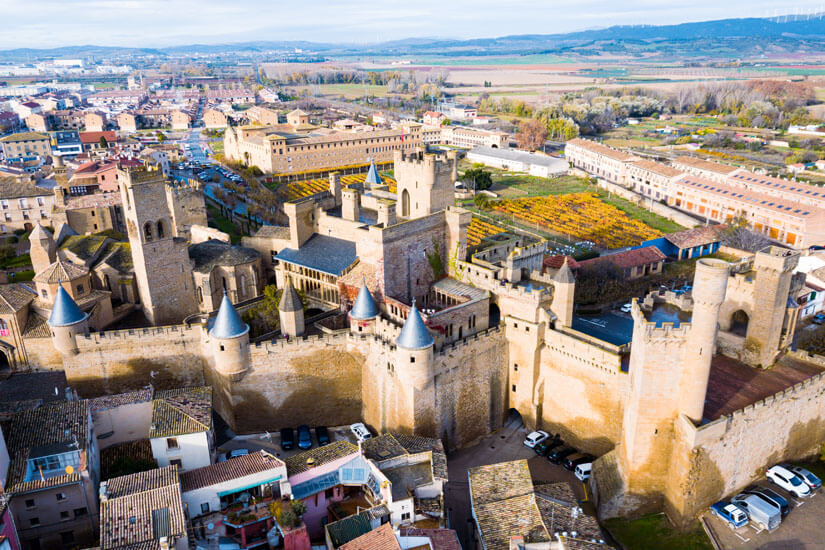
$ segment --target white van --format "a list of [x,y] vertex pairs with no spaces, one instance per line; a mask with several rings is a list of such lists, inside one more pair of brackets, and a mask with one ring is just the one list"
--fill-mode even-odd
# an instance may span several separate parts
[[755,523],[770,531],[778,527],[781,522],[781,511],[779,507],[771,505],[754,495],[738,494],[730,500],[745,510],[751,522]]
[[575,477],[582,481],[586,481],[590,477],[592,469],[592,463],[586,463],[577,465],[574,471]]
[[362,442],[372,437],[369,431],[363,423],[355,423],[350,426],[350,430],[356,437],[357,441]]

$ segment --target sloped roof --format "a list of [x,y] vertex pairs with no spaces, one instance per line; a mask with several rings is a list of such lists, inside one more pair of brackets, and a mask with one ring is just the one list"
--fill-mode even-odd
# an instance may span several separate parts
[[413,453],[428,451],[432,451],[433,469],[434,476],[444,480],[448,480],[447,460],[443,444],[440,439],[406,434],[393,434],[393,436],[408,452]]
[[209,273],[217,266],[235,266],[253,262],[260,258],[260,253],[253,249],[236,245],[213,239],[189,246],[188,251],[188,255],[195,263],[194,270],[203,273]]
[[52,308],[51,314],[48,320],[49,325],[55,327],[60,327],[72,325],[84,321],[89,315],[82,311],[61,284],[58,288]]
[[365,183],[372,184],[380,185],[382,182],[381,178],[377,170],[375,163],[371,162],[369,170],[367,175],[365,179]]
[[88,268],[76,265],[64,260],[57,260],[35,276],[33,280],[36,282],[51,284],[55,284],[59,282],[68,282],[73,281],[88,274]]
[[344,270],[353,264],[357,258],[355,242],[319,234],[315,234],[298,249],[286,248],[279,252],[276,259],[305,267],[336,276],[340,276]]
[[42,226],[39,221],[35,225],[29,236],[29,241],[39,240],[44,239],[49,239],[53,237],[51,233]]
[[414,302],[399,335],[396,341],[397,345],[402,348],[409,349],[422,349],[433,345],[434,341],[432,336],[429,332]]
[[721,241],[720,226],[700,226],[695,228],[664,235],[665,239],[681,249],[691,248]]
[[354,454],[358,454],[358,447],[348,441],[334,441],[327,445],[315,448],[292,456],[285,460],[289,477],[308,470],[307,460],[311,458],[314,462],[314,467]]
[[342,545],[339,550],[401,550],[400,544],[395,536],[392,525],[388,522],[379,527],[362,535],[351,541]]
[[285,473],[285,463],[268,452],[262,450],[246,455],[227,459],[226,461],[213,464],[181,473],[181,483],[183,492],[186,492],[210,486],[257,473],[283,468]]
[[0,314],[10,314],[19,311],[25,307],[36,298],[36,295],[26,288],[18,284],[4,284],[0,286]]
[[48,135],[35,132],[21,132],[13,134],[0,138],[0,142],[13,142],[22,141],[45,140],[49,139]]
[[134,269],[130,243],[126,242],[110,242],[102,254],[99,264],[105,264],[110,266],[121,273],[131,273]]
[[157,392],[153,404],[152,424],[149,438],[166,437],[209,431],[212,426],[212,388],[208,386],[196,387],[161,391]]
[[664,261],[666,257],[656,246],[646,246],[641,248],[630,250],[586,260],[580,262],[580,266],[584,267],[604,262],[608,262],[613,264],[620,269],[626,269],[634,267],[641,266],[656,262]]
[[289,227],[284,226],[262,225],[254,235],[256,237],[265,237],[274,238],[289,239],[290,235]]
[[575,282],[575,277],[570,266],[566,256],[565,256],[561,265],[554,277],[554,281],[563,284],[570,284]]
[[108,239],[105,235],[99,234],[93,234],[91,235],[76,235],[67,237],[59,247],[62,250],[67,250],[71,252],[79,258],[86,261],[97,255]]
[[249,331],[249,326],[243,322],[226,294],[224,294],[218,313],[209,332],[210,337],[226,339],[239,337],[245,334]]
[[39,187],[35,185],[21,183],[10,181],[0,182],[0,199],[7,199],[24,198],[42,196],[50,196],[53,194],[50,190]]
[[431,528],[403,527],[399,529],[400,536],[417,537],[426,537],[430,539],[432,550],[462,550],[455,530],[442,528],[438,529]]
[[349,315],[352,319],[361,320],[373,319],[379,315],[379,309],[373,297],[366,284],[365,279],[362,279],[362,284],[360,289]]
[[365,511],[361,512],[334,522],[326,524],[325,528],[328,534],[333,547],[336,548],[353,540],[365,534],[371,530],[371,526],[369,514]]
[[283,291],[283,293],[278,306],[278,310],[282,312],[288,312],[303,311],[303,306],[300,297],[292,284],[291,279],[287,276],[287,284]]

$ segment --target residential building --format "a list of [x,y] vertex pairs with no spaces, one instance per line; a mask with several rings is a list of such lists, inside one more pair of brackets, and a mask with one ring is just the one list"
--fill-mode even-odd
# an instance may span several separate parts
[[645,159],[640,159],[626,165],[625,179],[623,185],[650,199],[657,200],[664,200],[669,196],[670,184],[682,176],[684,172],[665,164]]
[[359,512],[339,520],[328,523],[324,525],[326,545],[328,550],[335,550],[345,544],[389,522],[389,510],[384,504],[379,505]]
[[83,144],[77,131],[57,131],[52,136],[52,148],[54,155],[71,158],[80,154],[83,152]]
[[146,93],[142,90],[108,90],[95,93],[87,98],[87,102],[96,107],[136,107],[142,104],[146,99]]
[[0,132],[4,133],[15,128],[20,124],[20,120],[17,114],[13,112],[9,111],[0,111]]
[[170,121],[171,129],[176,130],[181,130],[188,129],[191,123],[191,119],[189,114],[180,110],[173,110],[170,115]]
[[73,173],[67,183],[66,194],[72,196],[85,195],[97,192],[113,192],[118,191],[117,174],[117,160],[102,161],[104,160],[98,160],[81,164]]
[[105,114],[98,112],[90,111],[85,113],[84,122],[84,127],[86,131],[93,132],[101,132],[105,130],[107,121]]
[[667,234],[656,239],[646,241],[640,246],[655,246],[667,256],[679,260],[702,257],[717,252],[720,248],[724,230],[727,226],[721,225],[710,226],[704,225],[678,232]]
[[21,158],[38,155],[44,158],[51,155],[51,142],[50,138],[47,134],[32,132],[22,132],[13,134],[0,138],[0,146],[6,159]]
[[25,549],[89,547],[96,541],[97,519],[97,487],[99,480],[99,457],[97,443],[87,402],[74,400],[49,403],[39,407],[14,413],[9,421],[6,439],[10,461],[4,492],[11,497],[9,506],[16,521],[19,537]]
[[225,114],[216,109],[206,109],[202,117],[205,128],[210,129],[221,129],[228,126],[227,118]]
[[38,132],[42,133],[51,131],[53,128],[53,120],[51,115],[47,113],[35,113],[25,117],[25,122],[27,129],[33,132]]
[[683,172],[712,181],[719,183],[725,183],[730,176],[740,171],[742,168],[721,163],[705,160],[698,157],[686,156],[679,156],[670,163],[672,167]]
[[181,473],[181,485],[184,504],[190,519],[199,524],[211,523],[220,535],[231,538],[243,549],[259,545],[265,538],[275,522],[269,504],[288,501],[292,498],[285,463],[266,451],[259,451],[227,460]]
[[566,142],[565,149],[565,157],[573,167],[583,170],[593,175],[611,182],[623,185],[626,180],[626,173],[629,165],[637,161],[638,157],[586,139],[576,138]]
[[566,159],[512,149],[506,149],[487,147],[475,147],[466,155],[469,161],[505,170],[522,172],[526,172],[534,176],[547,178],[566,174],[569,169],[569,164]]
[[400,544],[391,524],[384,524],[379,527],[366,533],[340,546],[339,550],[403,550]]
[[245,88],[229,88],[227,89],[209,89],[206,93],[206,97],[209,102],[225,102],[243,104],[255,104],[255,94],[251,91]]
[[37,222],[49,224],[50,214],[55,201],[54,193],[34,185],[12,182],[0,182],[0,233],[10,233],[18,229],[31,230]]
[[83,146],[84,151],[90,151],[101,150],[116,146],[121,142],[121,141],[116,132],[112,131],[86,131],[78,133]]
[[459,121],[465,121],[473,119],[479,115],[476,107],[462,104],[453,104],[451,105],[445,105],[445,114],[448,119]]
[[22,550],[22,546],[18,536],[16,524],[9,505],[9,499],[6,497],[0,499],[0,550]]
[[423,116],[422,121],[425,126],[431,126],[440,127],[444,121],[447,117],[443,113],[439,112],[431,111],[426,111]]
[[286,114],[287,124],[295,128],[303,126],[309,125],[310,123],[309,113],[306,112],[300,109],[296,109]]
[[210,465],[214,460],[214,434],[212,424],[212,387],[206,386],[160,391],[155,393],[153,405],[152,424],[149,435],[153,454],[160,468],[170,465],[177,466],[182,472]]
[[127,132],[132,133],[136,132],[138,127],[137,120],[134,114],[127,112],[123,112],[116,117],[116,121],[119,129],[123,132]]
[[509,148],[509,138],[508,134],[504,132],[461,126],[450,125],[441,127],[441,142],[448,145],[471,149],[477,147],[485,147],[501,149]]
[[579,262],[580,269],[592,269],[608,265],[618,270],[625,279],[633,279],[654,274],[658,274],[662,272],[666,258],[665,254],[655,246],[644,246],[644,247],[608,254]]
[[185,513],[183,508],[178,470],[174,465],[114,478],[101,483],[99,492],[100,498],[100,550],[144,548],[187,550],[189,546]]
[[[275,126],[280,124],[280,119],[278,111],[261,106],[253,106],[245,112],[245,114],[250,123],[258,123],[265,126]],[[308,116],[306,119],[308,124]]]

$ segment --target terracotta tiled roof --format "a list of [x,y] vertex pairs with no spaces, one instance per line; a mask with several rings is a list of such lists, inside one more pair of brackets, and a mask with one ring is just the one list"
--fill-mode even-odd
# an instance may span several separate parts
[[698,246],[705,245],[721,241],[720,233],[726,226],[701,226],[695,228],[665,235],[665,239],[681,249],[692,248]]
[[613,264],[620,269],[626,269],[634,267],[641,266],[656,262],[664,261],[666,257],[656,246],[646,246],[645,247],[607,255],[579,262],[581,267],[585,267],[600,264],[598,263],[608,262]]
[[327,445],[315,448],[295,455],[285,460],[289,477],[308,470],[307,460],[311,458],[314,462],[314,467],[354,454],[358,454],[358,447],[347,441],[336,441]]
[[88,274],[89,270],[83,266],[78,266],[64,260],[58,260],[36,275],[33,280],[42,283],[55,284],[59,282],[69,282]]
[[634,164],[635,166],[653,173],[667,177],[675,177],[681,175],[683,171],[662,163],[645,159],[639,159]]
[[19,311],[25,307],[36,298],[36,295],[26,288],[18,284],[4,284],[0,286],[0,314],[10,314]]
[[618,150],[612,148],[593,141],[579,138],[575,138],[566,142],[570,145],[578,146],[610,158],[622,161],[631,161],[637,159],[634,155]]
[[[67,483],[77,482],[82,479],[81,472],[86,469],[86,451],[89,423],[89,413],[86,401],[57,401],[38,408],[19,412],[3,425],[3,431],[11,460],[5,487],[6,492],[19,492],[44,488]],[[58,447],[65,451],[76,449],[81,453],[81,464],[70,474],[63,474],[43,480],[39,478],[26,483],[27,463],[32,449]]]
[[[604,537],[596,519],[577,510],[574,514],[573,510],[578,507],[578,503],[568,483],[554,483],[536,487],[536,501],[545,525],[550,534],[567,532],[570,541],[578,541],[590,544],[591,540],[602,541]],[[561,496],[557,499],[553,494]],[[600,548],[607,548],[604,546],[596,546]],[[575,532],[575,537],[571,536]]]
[[160,391],[156,392],[153,407],[152,423],[149,438],[165,437],[202,432],[210,430],[212,425],[212,388],[207,386]]
[[402,528],[399,531],[401,536],[420,537],[426,537],[430,539],[433,550],[462,550],[457,537],[456,531],[449,529],[413,528]]
[[285,475],[285,463],[266,451],[260,451],[229,459],[225,461],[181,473],[181,482],[183,493],[221,483],[246,476],[271,470],[275,476],[276,470],[283,469]]
[[90,410],[93,414],[97,412],[121,406],[147,402],[152,400],[153,392],[151,385],[136,391],[104,396],[88,400]]
[[570,256],[560,255],[554,255],[548,257],[544,259],[543,264],[545,268],[554,269],[559,270],[562,266],[565,258],[567,257],[568,265],[572,270],[578,269],[580,263]]
[[340,546],[340,550],[401,550],[400,544],[396,538],[391,523],[386,523],[381,526],[347,543]]
[[44,196],[50,196],[53,194],[50,190],[39,187],[35,185],[20,183],[9,181],[0,182],[0,199],[11,199]]
[[101,550],[128,548],[140,544],[156,544],[161,537],[169,537],[171,542],[185,535],[186,526],[176,465],[164,468],[120,477],[108,481],[110,498],[100,503],[100,534]]
[[550,540],[543,522],[536,500],[529,470],[526,459],[472,468],[469,472],[471,500],[474,514],[486,550],[508,550],[511,536],[529,536],[535,542]]
[[714,172],[723,175],[729,174],[739,169],[738,167],[706,160],[697,157],[681,156],[673,161],[673,164],[678,165],[680,164],[706,171]]
[[408,452],[413,453],[428,451],[432,451],[432,464],[434,477],[447,481],[448,477],[446,454],[441,440],[439,439],[403,434],[393,434],[394,437]]

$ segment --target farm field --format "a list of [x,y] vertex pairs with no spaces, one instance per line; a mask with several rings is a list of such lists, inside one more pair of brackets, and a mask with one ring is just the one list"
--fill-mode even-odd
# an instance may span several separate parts
[[634,219],[618,208],[602,201],[596,193],[581,193],[524,198],[500,201],[494,204],[493,210],[518,219],[523,222],[575,239],[593,241],[598,247],[609,248],[617,248],[637,245],[646,240],[661,236],[661,232],[640,221]]
[[[329,189],[329,178],[317,178],[280,184],[273,187],[273,191],[286,201],[295,200],[315,194]],[[354,184],[362,183],[366,177],[366,173],[359,174],[341,175],[341,181],[342,187],[347,187]],[[392,177],[382,172],[380,175],[383,182],[388,185],[389,191],[394,193],[396,189],[396,182]]]

